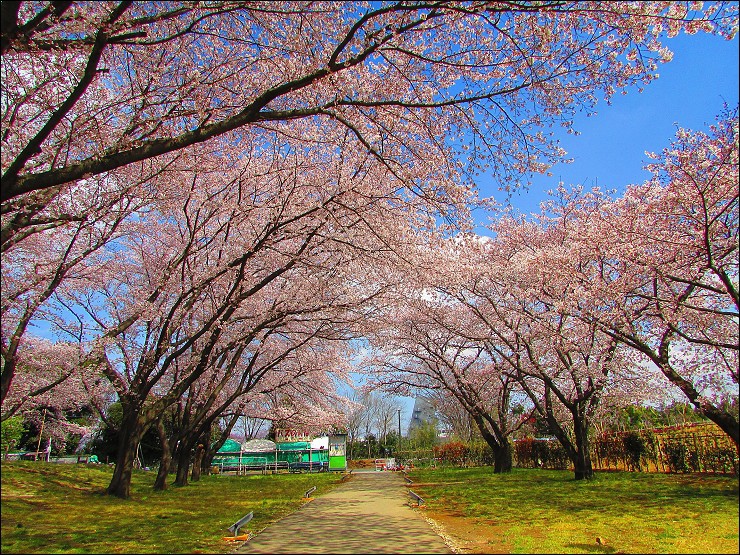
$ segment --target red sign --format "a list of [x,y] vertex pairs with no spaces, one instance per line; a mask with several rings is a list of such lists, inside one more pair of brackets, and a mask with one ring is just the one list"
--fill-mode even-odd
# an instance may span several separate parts
[[303,441],[310,442],[312,439],[312,435],[308,432],[304,430],[284,429],[276,429],[275,440],[277,442],[286,442]]

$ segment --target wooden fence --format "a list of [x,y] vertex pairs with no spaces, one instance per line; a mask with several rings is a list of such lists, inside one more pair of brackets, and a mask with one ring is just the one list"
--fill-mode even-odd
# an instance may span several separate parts
[[738,456],[736,447],[729,437],[713,422],[702,422],[677,426],[603,434],[592,442],[592,461],[595,469],[642,471],[651,472],[703,472],[729,474],[738,474]]
[[[594,470],[615,470],[670,473],[683,472],[700,472],[738,475],[738,452],[733,442],[715,423],[703,422],[669,427],[605,433],[591,440],[591,459]],[[515,441],[515,466],[533,468],[568,469],[572,466],[563,448],[557,440],[529,438]]]

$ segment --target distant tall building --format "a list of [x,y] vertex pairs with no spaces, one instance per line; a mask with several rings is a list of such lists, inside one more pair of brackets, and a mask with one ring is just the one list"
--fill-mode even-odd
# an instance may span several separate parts
[[431,400],[422,396],[416,397],[408,429],[409,435],[413,429],[423,426],[426,423],[436,423],[438,420],[434,406]]

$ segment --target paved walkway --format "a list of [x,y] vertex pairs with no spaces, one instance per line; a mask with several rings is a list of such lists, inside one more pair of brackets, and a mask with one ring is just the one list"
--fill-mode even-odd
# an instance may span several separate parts
[[409,554],[453,554],[441,537],[437,535],[423,516],[409,506],[410,497],[400,474],[391,472],[355,472],[348,481],[332,491],[315,499],[292,514],[268,527],[237,549],[236,553],[289,554],[376,554],[386,553]]

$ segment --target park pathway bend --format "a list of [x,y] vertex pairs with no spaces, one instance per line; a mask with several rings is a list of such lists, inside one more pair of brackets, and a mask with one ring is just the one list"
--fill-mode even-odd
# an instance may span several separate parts
[[294,513],[269,526],[237,549],[235,553],[288,554],[292,553],[311,554],[377,554],[386,553],[409,554],[449,554],[453,552],[420,513],[410,507],[408,494],[400,474],[389,472],[360,472],[336,489],[311,501]]

